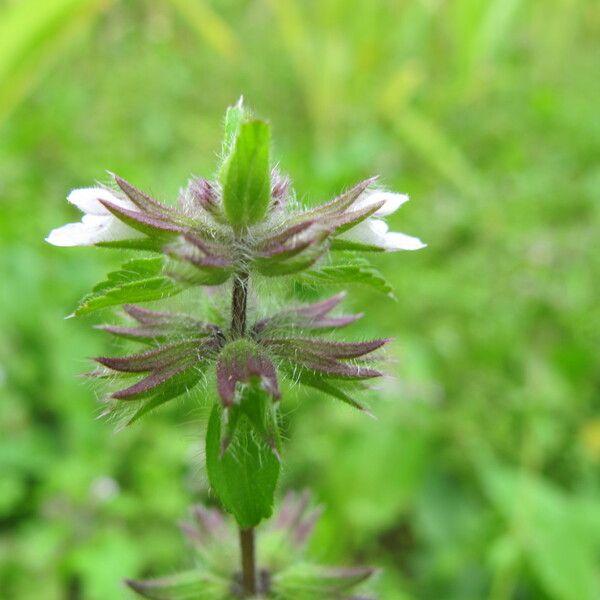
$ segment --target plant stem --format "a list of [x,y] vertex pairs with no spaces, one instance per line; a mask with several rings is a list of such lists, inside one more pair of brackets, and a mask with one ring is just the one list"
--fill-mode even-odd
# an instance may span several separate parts
[[231,320],[231,337],[236,338],[245,336],[246,324],[247,300],[248,288],[248,280],[249,276],[247,271],[241,271],[234,276],[232,297]]
[[255,531],[253,527],[249,529],[240,529],[240,541],[242,560],[242,579],[244,595],[249,596],[255,595],[257,591],[256,586],[256,570],[255,547]]
[[[240,271],[234,276],[232,296],[231,313],[231,324],[230,333],[232,338],[237,338],[244,337],[246,330],[248,285],[249,275],[247,271]],[[256,564],[255,549],[255,532],[254,528],[244,529],[240,528],[239,532],[240,538],[241,557],[242,567],[242,578],[243,592],[246,597],[254,596],[257,591]]]

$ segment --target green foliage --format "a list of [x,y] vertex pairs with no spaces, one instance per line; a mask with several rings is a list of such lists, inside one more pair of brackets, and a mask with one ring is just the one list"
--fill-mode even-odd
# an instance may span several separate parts
[[193,0],[168,0],[181,14],[183,21],[197,33],[198,37],[220,56],[230,61],[237,57],[240,51],[239,43],[234,30],[230,27],[228,22],[214,10],[209,2]]
[[581,598],[593,598],[600,595],[600,581],[597,570],[598,519],[592,512],[589,498],[583,496],[575,503],[560,489],[532,474],[519,473],[496,464],[482,461],[481,472],[484,488],[502,516],[514,532],[514,536],[505,539],[503,543],[513,545],[512,554],[525,559],[552,595],[559,600],[577,600]]
[[160,258],[149,258],[147,259],[135,259],[126,263],[117,271],[109,273],[106,280],[96,285],[91,293],[84,297],[75,311],[73,315],[80,315],[92,312],[99,309],[123,304],[162,299],[181,293],[186,287],[175,281],[169,276],[164,273],[164,260]]
[[4,7],[0,27],[0,123],[19,101],[32,87],[46,69],[58,59],[64,48],[69,46],[81,30],[109,3],[104,0],[27,0]]
[[[262,121],[252,120],[243,123],[239,126],[231,154],[227,157],[222,176],[223,184],[223,201],[225,212],[230,223],[236,228],[242,228],[257,222],[263,218],[267,210],[270,197],[270,167],[269,158],[270,130],[268,124]],[[235,112],[228,115],[226,138],[231,135],[230,129],[235,128],[235,121],[240,117]]]
[[340,286],[356,284],[367,286],[376,291],[389,296],[393,296],[393,291],[391,286],[386,280],[379,270],[372,266],[367,260],[352,258],[351,260],[339,264],[327,265],[305,272],[300,275],[300,280],[304,283],[316,287],[324,285]]
[[[226,451],[222,453],[223,410],[219,404],[215,404],[210,415],[206,437],[206,462],[209,479],[212,487],[225,508],[233,514],[240,527],[245,528],[253,527],[272,514],[275,490],[280,470],[280,463],[270,447],[254,433],[255,419],[262,416],[248,416],[245,411],[237,417],[236,434]],[[250,388],[252,394],[245,404],[252,408],[256,406],[264,395],[255,388]],[[268,405],[270,399],[264,398],[264,405]]]

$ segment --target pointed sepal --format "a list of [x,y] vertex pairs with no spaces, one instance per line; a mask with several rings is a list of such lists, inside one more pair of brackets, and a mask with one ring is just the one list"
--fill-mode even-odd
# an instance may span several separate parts
[[282,311],[270,317],[257,321],[253,328],[255,334],[268,336],[270,332],[282,329],[287,330],[293,328],[324,331],[344,327],[363,317],[362,313],[346,315],[333,316],[329,314],[342,302],[346,294],[342,292],[324,300],[312,304],[304,305]]
[[140,596],[152,600],[221,600],[228,596],[230,584],[227,580],[217,577],[211,572],[198,569],[192,570],[160,578],[145,580],[125,580],[126,585]]
[[283,598],[293,598],[297,600],[311,600],[315,598],[348,598],[347,594],[356,587],[364,583],[376,573],[375,569],[364,567],[343,568],[335,567],[329,567],[306,562],[300,562],[289,567],[277,575],[277,580],[274,584]]

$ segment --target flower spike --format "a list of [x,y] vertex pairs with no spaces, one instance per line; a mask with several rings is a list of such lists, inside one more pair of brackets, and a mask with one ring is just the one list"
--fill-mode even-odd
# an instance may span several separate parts
[[[311,296],[320,287],[362,283],[390,296],[392,289],[378,271],[363,258],[348,258],[358,252],[416,250],[426,246],[419,238],[390,230],[385,219],[408,201],[408,196],[387,191],[377,185],[377,177],[366,178],[320,206],[308,207],[298,201],[288,178],[272,163],[270,123],[255,117],[240,101],[226,112],[220,164],[213,179],[192,177],[172,205],[161,202],[115,174],[110,189],[102,186],[73,190],[66,199],[83,213],[81,220],[50,231],[46,241],[57,246],[99,246],[152,254],[126,261],[83,297],[74,316],[122,305],[124,321],[98,328],[142,347],[122,356],[97,356],[97,369],[90,374],[108,387],[102,416],[120,413],[129,425],[166,402],[202,386],[215,392],[205,434],[206,471],[212,492],[236,519],[240,532],[243,574],[231,563],[230,529],[224,519],[212,509],[196,509],[193,522],[182,526],[198,555],[196,568],[167,578],[127,582],[130,588],[143,597],[161,600],[189,598],[250,598],[367,600],[353,590],[373,575],[373,569],[358,567],[340,569],[314,564],[303,553],[318,516],[305,495],[287,497],[281,515],[269,531],[273,539],[258,554],[264,564],[257,570],[254,564],[254,528],[273,513],[275,492],[281,469],[279,416],[282,382],[298,384],[368,413],[356,396],[369,388],[369,383],[384,374],[376,367],[388,338],[349,341],[336,338],[340,330],[361,318],[362,314],[338,314],[345,292],[297,306],[288,296],[274,312],[265,311],[283,286],[269,286],[270,278],[285,277],[294,293]],[[164,303],[191,307],[204,306],[211,316],[208,322],[182,312],[158,311],[153,303]],[[269,288],[267,294],[260,293],[261,283]],[[198,292],[200,286],[205,288],[204,300]]]

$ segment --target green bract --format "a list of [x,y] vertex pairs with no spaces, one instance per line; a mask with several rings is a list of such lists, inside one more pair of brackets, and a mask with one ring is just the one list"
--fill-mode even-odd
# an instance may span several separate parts
[[[271,516],[275,491],[280,469],[279,458],[274,454],[272,445],[276,444],[277,435],[272,417],[268,414],[271,410],[265,395],[256,389],[249,388],[240,406],[235,408],[226,416],[219,405],[214,406],[210,417],[206,439],[206,461],[209,478],[215,492],[226,509],[234,515],[240,527],[249,528],[256,526],[262,520]],[[273,444],[267,445],[263,436],[272,436]],[[256,430],[262,430],[263,435],[256,435]],[[233,439],[233,431],[237,432]]]
[[226,160],[222,178],[223,196],[223,205],[225,213],[229,221],[234,228],[242,228],[263,220],[268,208],[270,197],[270,173],[269,154],[270,132],[268,124],[262,121],[254,120],[240,124],[231,153]]

